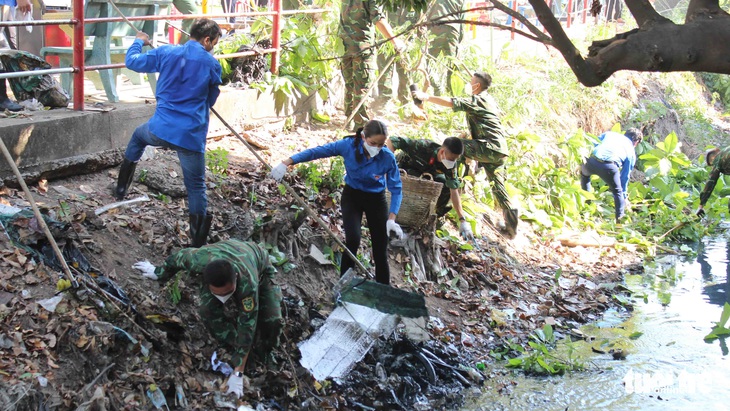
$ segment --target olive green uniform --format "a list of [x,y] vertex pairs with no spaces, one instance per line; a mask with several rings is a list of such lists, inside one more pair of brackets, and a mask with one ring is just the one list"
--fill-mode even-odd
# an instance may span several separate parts
[[[450,23],[430,27],[430,32],[433,38],[429,46],[429,55],[436,58],[440,55],[449,56],[456,58],[458,57],[458,47],[463,37],[463,24],[459,23]],[[442,16],[449,16],[442,19],[446,21],[464,20],[464,13],[453,14],[464,9],[464,0],[437,0],[432,9],[428,19],[429,21],[438,19]],[[444,89],[450,94],[452,93],[451,84],[451,79],[454,69],[454,65],[448,64],[445,78],[445,88],[441,79],[435,77],[432,72],[430,76],[430,81],[434,89],[434,95],[443,95]]]
[[[393,97],[393,89],[392,89],[394,67],[398,77],[398,92],[397,97],[402,104],[411,101],[410,91],[408,87],[411,82],[409,74],[405,66],[402,58],[396,58],[392,64],[386,68],[387,61],[392,55],[381,51],[377,57],[377,64],[379,69],[384,71],[378,82],[378,87],[379,97],[383,97],[389,99]],[[416,13],[405,9],[397,13],[388,12],[388,20],[390,24],[394,29],[411,25],[416,22],[418,17]]]
[[[718,153],[713,161],[713,167],[708,180],[703,190],[700,195],[700,205],[704,206],[709,199],[714,189],[721,174],[730,175],[730,145]],[[729,210],[730,208],[730,202],[729,204]]]
[[[192,15],[199,14],[198,8],[196,4],[195,0],[173,0],[173,4],[178,11],[183,14],[188,15]],[[194,19],[184,19],[182,22],[181,28],[184,33],[180,33],[180,39],[179,44],[183,44],[189,40],[189,35]]]
[[492,186],[492,192],[496,202],[503,211],[507,230],[516,232],[518,220],[517,211],[512,206],[508,194],[504,185],[503,168],[508,153],[505,132],[498,115],[499,109],[492,96],[485,90],[477,94],[463,98],[452,98],[453,110],[465,112],[472,139],[462,139],[464,146],[464,153],[463,157],[475,160],[484,168]]
[[282,298],[280,287],[272,282],[277,269],[270,265],[268,253],[256,243],[232,239],[197,248],[185,248],[168,257],[161,267],[156,268],[155,273],[161,281],[167,280],[183,269],[190,275],[200,275],[208,263],[215,260],[227,260],[237,274],[237,285],[233,296],[224,304],[213,295],[205,284],[201,285],[199,311],[202,321],[214,337],[234,352],[233,366],[238,367],[251,350],[257,328],[259,335],[259,347],[265,353],[278,345],[283,323],[280,306]]
[[459,189],[461,185],[460,180],[456,176],[453,169],[446,168],[443,163],[438,160],[437,154],[442,145],[430,140],[416,140],[400,137],[390,137],[390,141],[395,149],[401,150],[396,156],[399,168],[405,170],[409,175],[416,176],[420,176],[425,173],[431,174],[435,181],[443,183],[443,187],[436,204],[436,212],[439,217],[444,215],[452,208],[448,206],[452,189]]
[[[341,68],[345,84],[345,115],[349,117],[362,99],[367,98],[366,93],[374,77],[375,68],[373,62],[374,57],[375,29],[375,24],[385,16],[374,0],[342,0],[339,33],[343,41],[345,53],[341,63]],[[353,117],[354,130],[363,126],[369,119],[366,104],[363,104]]]

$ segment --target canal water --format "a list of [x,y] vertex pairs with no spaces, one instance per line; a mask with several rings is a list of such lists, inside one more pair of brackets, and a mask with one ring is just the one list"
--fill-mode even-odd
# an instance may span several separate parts
[[[728,353],[728,339],[722,338],[707,342],[705,338],[720,319],[724,304],[730,303],[730,240],[725,236],[706,239],[691,249],[684,247],[692,257],[663,256],[646,263],[644,274],[627,276],[626,285],[633,291],[634,311],[608,311],[599,322],[584,327],[580,330],[589,338],[572,343],[584,360],[586,370],[553,377],[526,377],[519,371],[511,371],[489,381],[485,392],[466,405],[465,410],[730,410],[730,357]],[[621,349],[628,354],[624,360],[614,360],[609,349]],[[607,354],[595,354],[594,348]]]

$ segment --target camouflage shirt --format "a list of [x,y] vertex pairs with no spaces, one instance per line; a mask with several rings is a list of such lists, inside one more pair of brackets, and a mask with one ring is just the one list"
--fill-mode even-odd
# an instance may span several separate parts
[[400,149],[403,155],[399,157],[399,168],[404,169],[410,172],[416,171],[419,175],[425,173],[429,173],[433,176],[435,181],[443,182],[446,187],[450,189],[458,189],[461,183],[454,173],[454,169],[447,169],[437,158],[437,152],[442,146],[435,142],[430,140],[414,140],[402,137],[389,137],[395,149]]
[[269,262],[268,253],[260,246],[252,242],[247,242],[232,239],[196,248],[185,248],[168,257],[162,266],[157,268],[155,272],[160,280],[167,280],[183,269],[191,276],[200,275],[207,264],[213,260],[224,259],[230,263],[238,275],[236,289],[233,296],[223,305],[209,290],[207,286],[202,285],[200,292],[200,309],[201,319],[216,339],[234,351],[233,367],[239,366],[252,347],[256,329],[256,324],[259,308],[259,282],[266,275],[273,276],[276,272]]
[[385,16],[374,0],[343,0],[341,5],[340,24],[340,36],[343,40],[346,49],[354,48],[358,50],[362,50],[373,45],[375,41],[375,34],[374,25]]
[[730,175],[730,145],[720,151],[715,158],[713,162],[713,167],[708,180],[700,196],[700,203],[703,207],[707,203],[714,189],[721,174]]
[[453,111],[464,111],[466,114],[467,121],[472,139],[483,141],[487,147],[491,150],[506,156],[508,155],[505,133],[498,115],[499,109],[492,96],[485,90],[478,94],[462,98],[452,98],[453,107]]
[[[431,9],[428,20],[450,21],[457,20],[464,20],[464,13],[457,13],[457,12],[465,9],[464,4],[464,0],[436,0],[436,2]],[[430,28],[431,32],[437,35],[446,29],[454,29],[458,30],[461,23],[450,23],[452,24],[434,26]],[[442,19],[438,18],[442,16],[449,16]]]

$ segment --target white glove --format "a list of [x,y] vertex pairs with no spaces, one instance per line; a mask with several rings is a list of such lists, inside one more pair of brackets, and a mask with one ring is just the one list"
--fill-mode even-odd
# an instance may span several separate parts
[[225,394],[235,393],[238,399],[243,395],[244,391],[244,386],[249,384],[245,384],[245,377],[242,372],[236,372],[232,373],[227,382],[228,390]]
[[391,231],[394,232],[398,239],[402,239],[403,237],[403,231],[399,224],[398,224],[393,220],[389,219],[387,222],[386,226],[387,234],[390,235]]
[[132,268],[139,270],[144,278],[152,280],[158,280],[158,278],[154,271],[155,271],[155,266],[145,259],[144,261],[140,261],[134,264]]
[[271,169],[270,174],[271,177],[278,182],[280,182],[286,174],[287,172],[287,166],[283,162],[278,164],[278,165]]
[[426,102],[430,96],[428,93],[421,91],[413,91],[412,93],[412,97],[423,102]]
[[465,240],[469,241],[474,239],[474,235],[471,228],[471,224],[467,221],[462,221],[460,224],[460,231],[459,229],[460,234]]

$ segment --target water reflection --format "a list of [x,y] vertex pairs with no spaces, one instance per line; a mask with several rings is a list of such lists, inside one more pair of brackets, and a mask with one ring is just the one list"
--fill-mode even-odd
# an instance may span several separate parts
[[[627,275],[626,284],[634,293],[635,310],[631,313],[612,312],[606,319],[581,329],[595,337],[594,343],[605,339],[612,343],[628,342],[629,354],[625,361],[614,361],[607,355],[596,355],[586,359],[598,369],[555,377],[542,378],[528,377],[518,373],[488,380],[485,394],[466,406],[464,410],[622,410],[682,410],[697,409],[720,410],[730,409],[730,380],[728,348],[726,338],[705,343],[704,338],[720,318],[724,304],[730,301],[730,245],[727,238],[719,237],[706,240],[696,246],[697,256],[685,258],[666,256],[647,264],[644,275]],[[625,337],[635,332],[644,333],[636,340]],[[586,346],[590,353],[590,343],[580,342]],[[505,386],[514,388],[505,392]]]
[[[713,304],[723,307],[726,303],[730,303],[730,242],[724,239],[706,239],[699,244],[697,262],[701,269],[702,280],[707,284],[703,288],[703,292],[707,297],[707,301]],[[722,354],[727,355],[729,354],[726,337],[720,337],[719,342]],[[725,266],[725,277],[721,279],[714,274],[722,272],[718,269],[713,270],[713,263]]]

